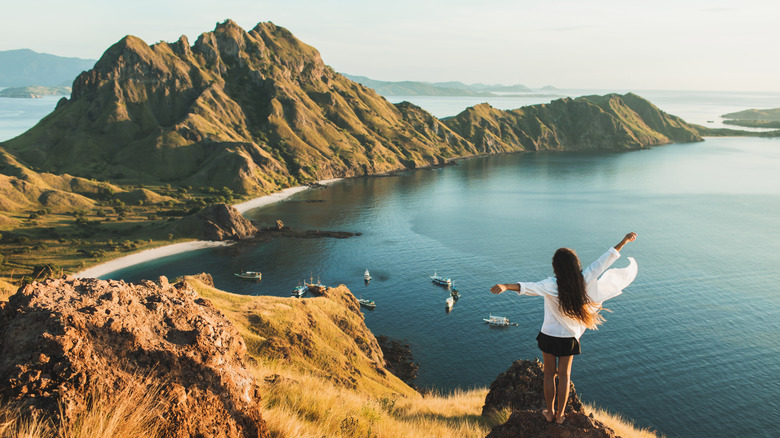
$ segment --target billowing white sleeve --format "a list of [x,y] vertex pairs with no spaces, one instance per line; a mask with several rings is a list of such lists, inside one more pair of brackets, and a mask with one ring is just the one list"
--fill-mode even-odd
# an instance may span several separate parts
[[620,253],[613,247],[610,247],[608,251],[606,252],[589,266],[582,271],[583,278],[586,284],[589,284],[596,279],[620,257]]
[[638,266],[634,258],[628,256],[629,264],[626,268],[614,268],[607,271],[598,279],[594,285],[588,287],[588,295],[594,303],[600,303],[621,294],[623,290],[635,279],[638,272]]

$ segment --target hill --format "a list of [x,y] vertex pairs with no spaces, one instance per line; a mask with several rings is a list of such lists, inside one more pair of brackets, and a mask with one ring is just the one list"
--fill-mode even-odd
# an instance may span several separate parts
[[[24,134],[0,144],[22,164],[43,172],[110,181],[122,185],[136,184],[226,188],[241,195],[255,195],[321,179],[372,174],[444,163],[448,160],[494,152],[553,149],[645,147],[669,142],[701,140],[684,129],[682,120],[668,116],[636,95],[566,99],[507,112],[477,106],[445,123],[409,102],[393,105],[373,91],[344,77],[323,63],[317,50],[297,40],[290,32],[271,23],[261,23],[248,33],[229,19],[198,38],[192,47],[184,36],[172,44],[161,42],[151,46],[129,35],[108,49],[92,69],[75,80],[71,99],[63,99],[52,113]],[[498,146],[475,130],[474,122],[491,124],[493,135],[536,139],[537,147],[509,139]]]
[[[215,429],[214,436],[335,437],[483,437],[491,431],[496,436],[519,436],[511,431],[530,427],[551,437],[584,436],[583,432],[612,437],[611,430],[592,418],[572,393],[572,409],[564,426],[548,424],[538,412],[527,411],[521,424],[509,417],[509,406],[536,410],[543,399],[540,363],[531,361],[517,362],[495,380],[490,389],[420,394],[387,371],[384,355],[374,335],[367,328],[355,296],[343,286],[327,289],[324,296],[305,299],[238,295],[215,289],[208,274],[201,274],[170,284],[164,276],[155,282],[128,283],[112,280],[62,278],[30,283],[5,302],[0,301],[0,330],[13,335],[0,338],[0,419],[0,436],[51,436],[193,436]],[[625,429],[621,436],[638,436],[635,429]]]
[[39,98],[45,95],[56,95],[69,96],[71,92],[71,88],[66,86],[58,87],[30,86],[24,87],[13,87],[0,90],[0,97],[21,98]]
[[473,84],[467,84],[458,81],[442,82],[396,81],[381,81],[362,76],[351,75],[342,73],[346,78],[373,89],[378,93],[384,96],[481,96],[486,97],[495,96],[499,93],[525,93],[533,90],[521,84],[514,85],[488,84],[477,83]]
[[747,127],[759,128],[780,129],[780,108],[774,109],[766,109],[762,110],[756,109],[751,109],[722,115],[725,124]]
[[508,111],[498,110],[485,103],[467,109],[454,117],[443,119],[446,125],[476,145],[478,149],[487,153],[551,150],[561,151],[611,149],[630,149],[641,148],[674,142],[684,142],[701,141],[701,137],[695,129],[676,116],[668,115],[647,101],[636,95],[630,93],[625,95],[588,96],[575,99],[566,98],[553,101],[549,104],[535,105]]
[[0,51],[0,87],[20,87],[37,85],[51,87],[70,86],[75,78],[82,72],[92,68],[96,60],[67,57],[62,57],[49,54],[40,53],[27,49]]

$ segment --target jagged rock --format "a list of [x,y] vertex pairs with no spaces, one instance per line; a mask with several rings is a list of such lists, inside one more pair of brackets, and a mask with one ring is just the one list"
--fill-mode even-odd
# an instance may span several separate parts
[[129,386],[162,385],[160,417],[164,437],[210,436],[235,437],[269,437],[258,406],[260,395],[252,373],[243,365],[246,348],[241,335],[226,318],[209,303],[183,284],[171,286],[163,276],[157,283],[146,281],[137,284],[93,279],[52,279],[27,285],[0,306],[0,398],[21,404],[32,413],[72,423],[88,406],[90,391],[100,389],[110,396]]
[[615,432],[600,422],[582,413],[575,413],[567,414],[565,422],[561,425],[547,422],[541,413],[528,410],[513,411],[507,422],[493,428],[486,438],[616,438]]
[[[539,410],[545,408],[545,402],[543,388],[544,377],[542,363],[538,359],[534,360],[517,360],[506,371],[502,373],[492,382],[483,407],[482,415],[488,415],[493,411],[498,411],[506,407],[518,410]],[[578,412],[582,411],[582,405],[578,397],[573,383],[571,383],[569,399],[567,405],[567,412]]]
[[240,214],[234,207],[224,204],[216,204],[204,208],[192,215],[180,219],[174,227],[177,232],[188,236],[208,240],[239,240],[251,237],[258,232],[257,228],[247,219]]
[[614,431],[585,414],[572,382],[566,410],[566,419],[563,425],[548,423],[540,411],[545,408],[544,389],[544,374],[541,362],[537,360],[519,360],[514,362],[507,371],[499,375],[491,385],[481,415],[486,416],[508,407],[513,411],[506,424],[494,427],[488,437],[497,438],[545,437],[554,438],[583,437],[615,437]]

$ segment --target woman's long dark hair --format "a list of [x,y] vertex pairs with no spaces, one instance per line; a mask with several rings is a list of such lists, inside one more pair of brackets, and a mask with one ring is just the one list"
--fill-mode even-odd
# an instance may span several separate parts
[[563,314],[581,322],[590,329],[595,329],[603,320],[590,300],[586,292],[586,285],[582,273],[580,261],[574,250],[567,248],[559,248],[554,255],[552,263],[557,282],[560,307]]

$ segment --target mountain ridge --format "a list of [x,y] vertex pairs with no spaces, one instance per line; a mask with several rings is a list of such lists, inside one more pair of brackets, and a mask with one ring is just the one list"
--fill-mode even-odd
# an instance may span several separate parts
[[640,97],[632,94],[557,99],[551,103],[504,111],[482,104],[464,110],[460,115],[440,120],[411,102],[392,104],[374,91],[343,76],[324,63],[316,49],[298,40],[286,29],[269,22],[260,23],[248,32],[229,19],[190,42],[183,36],[173,43],[161,42],[151,45],[129,34],[107,49],[91,70],[82,73],[74,80],[71,99],[62,98],[56,109],[26,133],[0,144],[16,171],[3,175],[12,179],[17,173],[63,175],[107,182],[118,187],[173,185],[204,188],[226,188],[241,196],[254,196],[322,179],[377,174],[396,170],[443,164],[452,159],[495,153],[547,150],[635,149],[679,141],[701,141],[699,134],[681,119],[668,115]]

